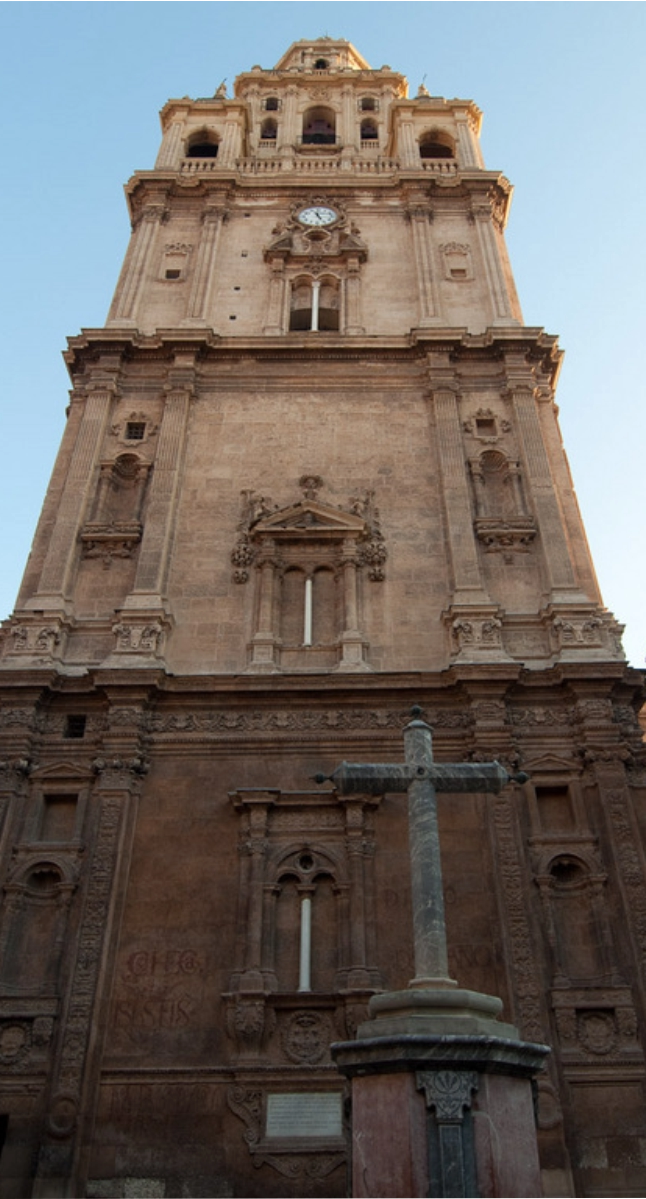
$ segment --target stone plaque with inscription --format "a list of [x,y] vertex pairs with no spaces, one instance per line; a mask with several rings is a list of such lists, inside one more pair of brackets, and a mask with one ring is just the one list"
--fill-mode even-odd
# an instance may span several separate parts
[[275,1138],[338,1138],[342,1136],[342,1095],[338,1092],[287,1092],[269,1094],[267,1098],[266,1119],[266,1139]]

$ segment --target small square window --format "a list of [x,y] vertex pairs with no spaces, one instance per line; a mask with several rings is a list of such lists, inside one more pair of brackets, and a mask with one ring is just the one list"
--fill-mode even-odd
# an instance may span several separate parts
[[179,279],[181,275],[181,270],[176,268],[167,269],[165,273],[165,279],[170,280]]
[[66,718],[64,733],[64,737],[68,739],[80,739],[84,737],[87,719],[85,715],[77,714],[68,714]]
[[450,274],[452,279],[467,279],[467,272],[466,268],[451,268]]
[[146,426],[145,422],[129,421],[126,426],[126,440],[143,440]]

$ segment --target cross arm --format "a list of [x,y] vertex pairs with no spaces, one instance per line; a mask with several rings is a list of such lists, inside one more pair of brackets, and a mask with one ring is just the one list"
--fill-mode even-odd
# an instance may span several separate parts
[[330,776],[316,775],[316,782],[332,781],[341,795],[359,794],[382,795],[387,793],[407,791],[413,782],[428,781],[436,791],[455,792],[478,792],[497,793],[511,781],[526,782],[527,776],[522,773],[512,775],[496,761],[489,763],[464,763],[419,765],[399,764],[357,764],[343,761]]

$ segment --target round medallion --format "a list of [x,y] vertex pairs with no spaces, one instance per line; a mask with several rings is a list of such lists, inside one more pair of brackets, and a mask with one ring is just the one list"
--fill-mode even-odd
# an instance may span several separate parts
[[320,205],[303,208],[298,214],[298,219],[301,224],[310,227],[325,227],[334,223],[337,219],[338,215],[332,208]]

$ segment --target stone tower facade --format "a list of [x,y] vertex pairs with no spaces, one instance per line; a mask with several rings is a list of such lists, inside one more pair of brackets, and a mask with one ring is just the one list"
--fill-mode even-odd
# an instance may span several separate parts
[[408,94],[404,77],[386,66],[374,71],[347,41],[296,42],[271,71],[255,67],[210,99],[168,101],[162,112],[163,141],[154,169],[137,172],[126,186],[133,233],[106,325],[71,338],[66,356],[73,385],[68,422],[14,614],[3,625],[0,664],[0,1132],[0,1195],[345,1195],[350,1106],[328,1046],[352,1036],[376,990],[405,987],[413,968],[405,797],[343,796],[311,780],[341,760],[397,761],[413,703],[434,728],[437,761],[498,760],[531,776],[497,795],[441,795],[440,822],[451,973],[464,986],[498,996],[523,1037],[554,1049],[539,1086],[539,1138],[546,1194],[643,1194],[646,1184],[644,952],[646,948],[645,778],[636,716],[642,678],[624,663],[618,624],[602,604],[558,429],[554,395],[561,356],[554,337],[524,325],[504,242],[511,184],[483,163],[478,140],[481,114],[472,102]]

